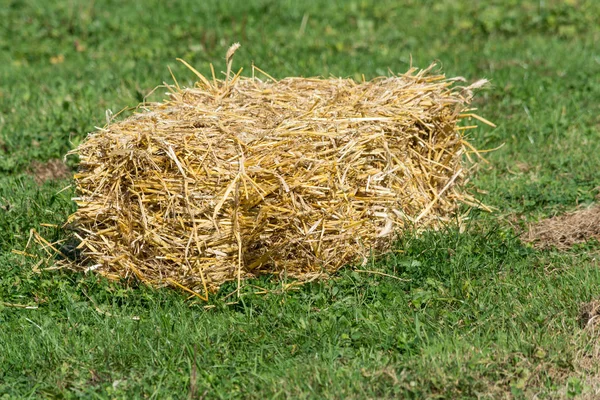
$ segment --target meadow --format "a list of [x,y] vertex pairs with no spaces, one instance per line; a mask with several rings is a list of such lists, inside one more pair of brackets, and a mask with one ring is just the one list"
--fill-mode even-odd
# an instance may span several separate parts
[[[599,398],[600,390],[598,334],[581,322],[581,305],[600,299],[600,247],[596,239],[565,249],[540,249],[521,239],[531,223],[598,202],[600,184],[600,3],[594,0],[499,1],[405,0],[302,2],[288,0],[208,1],[87,1],[3,0],[0,9],[0,196],[0,398],[451,398]],[[225,51],[234,42],[242,43],[234,63],[248,67],[253,63],[275,77],[314,76],[373,77],[437,63],[447,76],[464,76],[470,83],[485,77],[492,83],[476,95],[477,113],[497,124],[470,131],[470,140],[478,149],[492,149],[474,170],[466,189],[495,211],[470,210],[466,222],[423,233],[406,232],[390,253],[372,260],[369,275],[346,267],[331,279],[287,288],[288,283],[265,277],[245,283],[241,298],[229,297],[236,284],[227,284],[206,303],[189,299],[180,292],[112,282],[95,275],[58,270],[22,254],[34,229],[53,241],[67,234],[58,228],[75,209],[70,177],[78,162],[70,157],[66,168],[48,162],[64,156],[107,119],[107,109],[124,118],[160,83],[172,83],[169,66],[181,85],[193,86],[195,76],[175,58],[181,58],[208,75],[210,62],[223,69]],[[147,98],[160,101],[164,91],[159,89]]]

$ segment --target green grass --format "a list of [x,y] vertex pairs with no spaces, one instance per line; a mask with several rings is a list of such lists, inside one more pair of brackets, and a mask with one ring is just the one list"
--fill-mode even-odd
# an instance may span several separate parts
[[[393,1],[303,2],[256,0],[240,2],[163,2],[6,0],[0,8],[0,195],[0,398],[210,398],[532,398],[570,398],[600,390],[578,360],[593,350],[594,340],[578,324],[579,304],[600,297],[600,275],[597,244],[591,243],[566,252],[538,251],[521,243],[512,227],[594,201],[600,187],[600,30],[597,23],[600,6],[595,0],[547,1]],[[453,227],[416,237],[408,232],[392,252],[367,267],[396,277],[342,270],[333,280],[309,284],[281,293],[282,283],[265,277],[250,283],[239,300],[227,296],[235,287],[228,284],[206,304],[187,301],[179,292],[113,284],[100,278],[61,271],[33,272],[36,261],[11,252],[25,247],[32,227],[51,239],[65,234],[39,223],[61,224],[74,209],[71,190],[61,191],[68,180],[38,185],[27,172],[31,162],[61,157],[106,120],[105,111],[135,106],[159,83],[170,82],[169,65],[182,84],[191,85],[194,76],[174,59],[180,56],[204,72],[210,62],[223,69],[225,49],[234,41],[242,42],[234,65],[249,67],[252,62],[276,77],[328,75],[372,78],[390,69],[402,73],[411,63],[423,68],[436,59],[448,75],[490,79],[493,87],[477,94],[477,113],[499,124],[497,129],[483,126],[471,135],[478,148],[504,147],[487,155],[490,164],[481,164],[470,184],[480,200],[498,209],[493,214],[474,211],[464,233]],[[36,309],[17,308],[9,304],[37,305]],[[258,286],[271,290],[271,294],[256,294]],[[53,64],[51,58],[61,55],[65,61]]]

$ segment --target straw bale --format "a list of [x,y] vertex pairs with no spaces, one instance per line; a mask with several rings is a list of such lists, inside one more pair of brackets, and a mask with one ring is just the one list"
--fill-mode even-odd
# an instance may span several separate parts
[[205,296],[227,280],[240,280],[266,273],[284,275],[302,279],[333,272],[350,263],[360,263],[374,252],[384,251],[407,226],[425,227],[452,216],[460,203],[473,200],[457,188],[464,177],[463,154],[473,148],[465,142],[464,131],[474,126],[459,126],[459,120],[474,117],[468,108],[473,92],[483,81],[469,87],[456,86],[460,78],[450,79],[428,70],[410,69],[407,73],[360,82],[351,79],[289,78],[275,80],[253,66],[252,77],[232,76],[229,61],[226,80],[208,79],[189,66],[200,79],[193,89],[169,86],[168,98],[161,103],[141,105],[137,114],[93,132],[74,152],[80,156],[80,168],[75,177],[78,209],[69,220],[77,227],[81,250],[89,262],[85,267],[111,277],[136,277],[149,284],[173,286]]

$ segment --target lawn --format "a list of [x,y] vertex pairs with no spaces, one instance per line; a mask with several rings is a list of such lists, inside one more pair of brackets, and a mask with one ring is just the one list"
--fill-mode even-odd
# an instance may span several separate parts
[[[518,237],[532,222],[594,203],[600,191],[600,3],[594,0],[499,1],[403,0],[309,2],[265,0],[229,1],[88,1],[4,0],[0,9],[0,355],[0,398],[534,398],[597,398],[600,394],[598,336],[580,324],[581,304],[600,298],[600,246],[593,240],[567,250],[537,249]],[[107,120],[107,109],[124,117],[158,85],[171,82],[169,66],[181,85],[191,86],[195,76],[175,58],[180,57],[208,75],[210,62],[222,70],[227,47],[238,40],[242,45],[235,58],[236,66],[256,65],[275,77],[312,76],[374,77],[437,61],[448,76],[463,76],[470,82],[487,77],[492,85],[476,95],[477,113],[499,125],[495,128],[484,125],[470,133],[472,144],[481,149],[498,148],[476,167],[467,188],[495,212],[471,210],[467,223],[421,234],[407,232],[391,253],[373,260],[368,269],[382,274],[360,273],[348,267],[331,279],[283,290],[285,282],[265,277],[247,283],[240,298],[226,297],[236,286],[228,283],[206,303],[186,299],[179,291],[126,286],[97,277],[60,270],[39,271],[38,260],[14,253],[25,248],[33,228],[49,239],[63,239],[65,232],[39,224],[62,224],[74,210],[74,192],[64,171],[45,181],[36,178],[47,161],[60,158]],[[164,90],[157,90],[149,99],[161,100]],[[74,172],[77,160],[69,159],[68,165]]]

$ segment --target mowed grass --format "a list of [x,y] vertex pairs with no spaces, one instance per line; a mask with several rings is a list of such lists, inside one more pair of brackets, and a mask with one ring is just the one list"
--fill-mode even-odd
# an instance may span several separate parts
[[[566,252],[536,250],[518,240],[525,223],[593,202],[600,184],[600,31],[597,22],[600,6],[595,0],[548,1],[392,1],[302,2],[282,1],[206,2],[28,1],[6,1],[0,8],[0,214],[0,398],[532,398],[594,397],[600,389],[594,336],[582,329],[578,320],[580,304],[600,297],[599,247],[594,241]],[[391,253],[362,268],[387,275],[343,270],[335,278],[282,291],[284,282],[266,277],[247,283],[240,298],[229,296],[236,285],[225,285],[207,304],[186,299],[181,293],[107,282],[97,276],[58,271],[35,272],[36,260],[12,253],[25,248],[32,227],[51,240],[65,237],[59,229],[39,227],[41,223],[61,224],[74,209],[67,179],[37,184],[29,172],[32,162],[59,158],[83,140],[87,133],[106,123],[106,110],[118,111],[138,104],[156,85],[170,81],[169,65],[181,84],[192,85],[194,76],[174,59],[179,56],[207,74],[210,61],[223,70],[225,49],[234,41],[242,42],[234,64],[248,68],[252,62],[275,77],[328,75],[372,78],[392,70],[397,72],[438,61],[448,76],[491,79],[492,87],[477,94],[477,113],[499,124],[496,129],[484,126],[470,134],[477,148],[504,147],[485,155],[489,163],[481,163],[468,186],[480,200],[498,210],[491,214],[473,210],[461,233],[456,225],[417,236],[408,231]],[[150,98],[160,100],[162,90]]]

